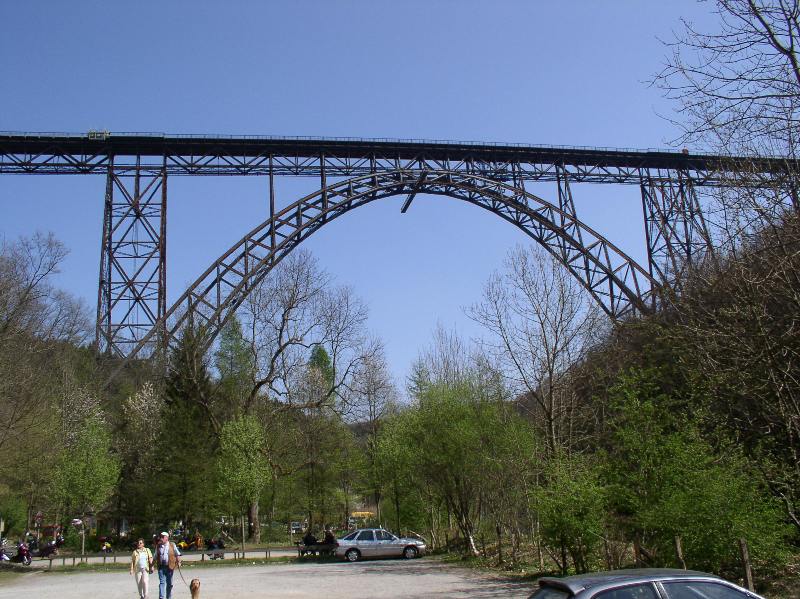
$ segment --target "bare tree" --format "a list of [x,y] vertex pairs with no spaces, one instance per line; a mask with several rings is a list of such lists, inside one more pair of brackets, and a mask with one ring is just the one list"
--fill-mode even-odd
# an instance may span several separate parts
[[352,392],[357,419],[366,425],[367,429],[366,455],[372,499],[377,509],[377,519],[381,523],[382,477],[377,461],[378,444],[378,435],[382,421],[392,412],[397,403],[397,391],[385,360],[382,346],[376,341],[377,348],[372,356],[361,364],[355,374]]
[[714,32],[702,32],[684,19],[684,32],[668,44],[672,54],[655,82],[672,98],[678,101],[680,117],[676,122],[684,132],[682,141],[703,143],[732,152],[797,156],[800,130],[800,4],[797,0],[715,0],[716,12],[719,17],[719,29]]
[[78,344],[86,340],[89,328],[87,311],[81,303],[53,286],[52,280],[67,252],[63,245],[51,234],[38,234],[0,245],[0,451],[22,439],[52,406],[51,396],[59,387],[46,373],[55,374],[59,361],[57,343],[62,342]]
[[411,373],[408,382],[408,392],[412,397],[417,396],[423,391],[426,386],[434,384],[454,384],[464,379],[471,370],[472,355],[461,337],[454,331],[447,330],[439,323],[433,333],[433,342],[427,347],[422,349],[418,357],[412,365]]
[[351,392],[353,396],[354,410],[354,415],[359,421],[368,423],[370,432],[376,433],[381,420],[392,411],[398,400],[396,387],[386,361],[382,343],[377,340],[372,340],[373,346],[371,353],[359,366],[354,375]]
[[66,341],[78,344],[86,340],[89,328],[86,308],[78,300],[53,286],[52,277],[59,272],[59,267],[68,253],[66,249],[52,234],[36,233],[32,238],[21,238],[15,242],[0,244],[0,346],[13,337],[23,335],[31,339]]
[[[308,252],[298,251],[287,258],[251,293],[245,304],[243,318],[249,333],[254,362],[256,367],[245,412],[266,397],[290,407],[302,408],[311,401],[325,401],[332,397],[341,411],[350,409],[350,391],[357,368],[378,350],[368,339],[365,328],[368,312],[366,306],[356,297],[351,288],[333,285],[330,275],[320,269],[316,261]],[[313,396],[302,392],[307,381],[307,363],[311,348],[317,345],[324,347],[331,360],[333,374],[324,393]]]
[[[252,353],[251,386],[240,412],[259,416],[268,431],[286,415],[295,415],[304,426],[325,421],[325,417],[347,415],[353,408],[353,390],[358,371],[380,351],[380,345],[370,341],[366,332],[367,308],[348,286],[335,286],[330,275],[321,269],[310,253],[298,250],[282,261],[249,295],[240,313]],[[312,468],[318,459],[314,452],[307,450],[304,463],[292,462],[288,470],[280,466],[273,458],[295,448],[307,446],[307,440],[315,437],[313,430],[299,431],[301,438],[282,435],[272,436],[267,444],[270,463],[276,475],[290,473],[306,467]],[[323,348],[329,362],[324,371],[311,367],[310,358],[314,347]],[[258,530],[258,512],[256,503],[249,508],[254,530]]]
[[773,493],[782,499],[793,523],[800,527],[800,448],[797,441],[800,430],[797,339],[800,279],[798,275],[798,215],[800,211],[800,173],[796,162],[800,154],[800,0],[714,0],[719,26],[715,32],[702,31],[684,21],[684,31],[669,43],[670,57],[655,81],[678,106],[674,122],[682,129],[681,143],[699,143],[716,152],[761,157],[785,157],[780,167],[766,178],[750,159],[721,165],[731,180],[710,198],[708,220],[715,227],[714,234],[722,249],[720,263],[697,270],[674,308],[679,326],[671,330],[682,337],[687,349],[681,357],[690,365],[699,364],[717,383],[708,390],[724,423],[757,460]]
[[504,271],[493,275],[485,286],[482,300],[467,311],[474,320],[484,326],[491,335],[484,343],[497,360],[511,388],[530,402],[529,409],[542,426],[549,450],[553,450],[563,443],[570,443],[576,405],[568,380],[570,367],[581,359],[603,330],[603,320],[596,305],[576,280],[553,258],[541,251],[516,247],[507,257]]
[[736,252],[759,231],[780,222],[787,210],[800,211],[800,175],[795,162],[800,154],[800,5],[799,0],[715,0],[719,25],[716,31],[701,31],[688,21],[683,21],[684,31],[667,44],[670,51],[665,66],[653,82],[677,103],[676,117],[671,120],[683,131],[676,144],[694,143],[721,154],[760,157],[786,157],[785,163],[766,180],[760,170],[749,160],[719,165],[730,178],[729,185],[716,190],[707,205],[707,219],[719,244],[729,252]]

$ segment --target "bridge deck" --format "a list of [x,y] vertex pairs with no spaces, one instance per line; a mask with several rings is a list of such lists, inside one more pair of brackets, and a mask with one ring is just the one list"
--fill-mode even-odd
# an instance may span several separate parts
[[485,172],[487,168],[504,168],[510,164],[519,165],[519,176],[526,179],[546,180],[554,178],[556,166],[574,170],[578,180],[618,183],[638,181],[641,168],[690,173],[700,184],[709,182],[707,173],[723,170],[733,162],[747,161],[749,170],[762,173],[775,173],[786,169],[787,162],[779,158],[750,158],[651,150],[568,147],[388,139],[274,137],[264,136],[211,136],[91,132],[86,134],[28,133],[0,133],[0,173],[83,174],[104,172],[110,156],[115,156],[115,165],[132,165],[131,157],[139,157],[143,166],[154,166],[164,163],[171,174],[194,175],[263,175],[269,173],[268,160],[272,156],[274,174],[295,175],[317,175],[324,169],[329,176],[351,176],[389,168],[398,161],[406,168],[415,163],[443,162],[462,170],[474,168]]

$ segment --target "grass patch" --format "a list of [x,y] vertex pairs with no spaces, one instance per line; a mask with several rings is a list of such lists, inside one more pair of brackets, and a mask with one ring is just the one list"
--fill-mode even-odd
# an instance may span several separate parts
[[0,570],[0,585],[11,581],[16,579],[20,576],[24,574],[24,572],[2,569],[4,570]]

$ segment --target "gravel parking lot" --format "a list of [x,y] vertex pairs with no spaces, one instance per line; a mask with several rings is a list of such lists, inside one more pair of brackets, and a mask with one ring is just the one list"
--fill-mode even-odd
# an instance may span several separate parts
[[[314,562],[251,566],[192,567],[183,571],[187,582],[194,577],[201,579],[201,599],[209,599],[338,598],[424,598],[467,597],[478,599],[527,597],[533,588],[531,583],[513,582],[442,563],[434,559],[411,560],[389,560],[353,563],[337,562],[318,563]],[[21,596],[60,599],[83,599],[89,597],[108,599],[135,599],[137,594],[133,578],[126,572],[102,573],[62,573],[32,572],[3,582],[0,587],[0,599],[16,599]],[[176,573],[173,596],[177,599],[189,598],[189,591]],[[158,599],[157,575],[150,577],[150,599]]]

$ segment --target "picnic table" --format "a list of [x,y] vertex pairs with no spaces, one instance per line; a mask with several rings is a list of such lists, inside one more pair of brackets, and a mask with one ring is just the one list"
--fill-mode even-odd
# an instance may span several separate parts
[[296,542],[298,553],[298,557],[302,558],[307,555],[332,556],[338,544],[332,543],[325,544],[319,543],[307,545],[301,541]]

